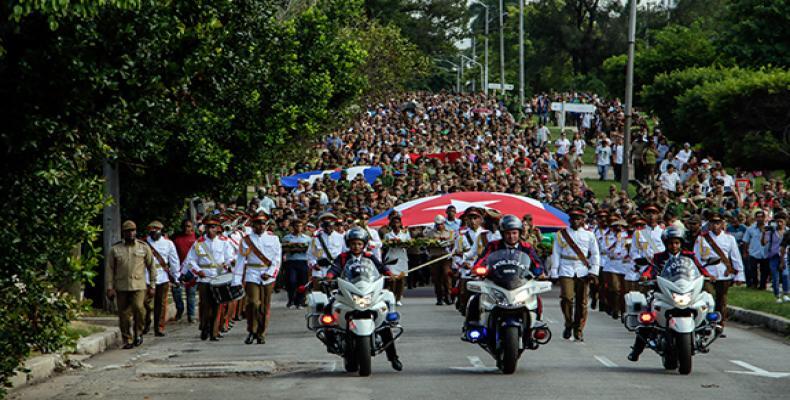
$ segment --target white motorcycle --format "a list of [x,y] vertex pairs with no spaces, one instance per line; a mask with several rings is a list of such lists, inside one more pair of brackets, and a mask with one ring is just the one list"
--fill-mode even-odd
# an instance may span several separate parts
[[316,332],[316,336],[326,345],[328,352],[343,357],[346,372],[358,372],[360,376],[368,376],[371,372],[371,357],[387,350],[403,334],[403,329],[400,325],[400,315],[395,309],[395,299],[393,293],[383,288],[385,280],[370,260],[363,258],[361,262],[347,264],[339,277],[334,281],[325,281],[321,283],[332,296],[332,302],[323,291],[314,290],[307,296],[308,312],[306,316],[308,329]]
[[[535,350],[541,345],[547,344],[551,338],[551,331],[542,320],[542,303],[538,294],[551,291],[551,282],[537,281],[529,269],[531,261],[527,255],[521,251],[499,250],[488,255],[486,266],[473,267],[473,274],[482,280],[469,281],[466,288],[471,292],[479,293],[479,319],[468,322],[462,340],[478,344],[497,360],[497,366],[504,374],[511,374],[515,372],[519,358],[525,349]],[[467,312],[471,312],[476,302],[473,298],[469,303]]]
[[[708,353],[710,345],[719,337],[721,314],[715,311],[715,303],[713,297],[703,290],[704,278],[692,260],[686,257],[680,257],[668,262],[655,282],[655,288],[648,299],[643,293],[633,291],[625,295],[626,313],[624,320],[625,327],[636,334],[646,347],[656,351],[661,357],[664,368],[668,370],[678,369],[680,374],[689,374],[692,369],[692,356],[696,353]],[[642,285],[653,286],[653,282]]]

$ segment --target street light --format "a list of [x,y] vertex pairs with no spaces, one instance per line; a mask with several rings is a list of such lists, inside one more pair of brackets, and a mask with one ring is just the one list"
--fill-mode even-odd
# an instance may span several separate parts
[[624,144],[623,145],[623,155],[625,159],[622,165],[621,190],[627,190],[629,179],[629,171],[631,136],[632,108],[633,86],[634,60],[634,52],[637,9],[637,0],[631,0],[629,21],[628,38],[628,53],[625,100],[626,100],[625,109]]
[[499,25],[500,57],[500,80],[501,88],[500,86],[504,98],[505,88],[505,69],[504,36],[504,31],[503,27],[504,21],[504,11],[503,0],[499,0]]
[[461,66],[458,65],[451,61],[444,59],[436,59],[437,62],[444,62],[449,64],[453,66],[453,71],[456,71],[456,92],[460,94],[460,76]]
[[480,67],[481,79],[482,81],[484,70],[484,66],[480,63],[473,59],[463,55],[461,55],[462,60],[465,59],[467,59],[470,63],[471,64],[475,64],[479,66]]
[[525,0],[519,0],[519,94],[520,116],[523,112],[524,102],[524,4]]
[[489,6],[481,2],[475,2],[475,4],[482,6],[485,10],[485,34],[484,45],[485,49],[484,54],[484,76],[483,83],[484,91],[487,96],[488,93],[488,78],[489,74],[488,69],[488,56],[489,52],[488,47],[489,25]]

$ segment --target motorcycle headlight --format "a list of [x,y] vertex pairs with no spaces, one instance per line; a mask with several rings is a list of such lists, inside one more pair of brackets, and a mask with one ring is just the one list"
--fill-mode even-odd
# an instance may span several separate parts
[[363,308],[367,308],[371,305],[372,299],[372,295],[360,296],[352,294],[352,300],[358,307]]
[[507,300],[507,296],[499,290],[494,289],[489,292],[489,295],[492,301],[493,302],[497,304],[504,304],[508,302]]
[[686,306],[690,304],[691,300],[691,293],[686,293],[680,294],[676,293],[672,293],[672,298],[675,303],[680,306]]

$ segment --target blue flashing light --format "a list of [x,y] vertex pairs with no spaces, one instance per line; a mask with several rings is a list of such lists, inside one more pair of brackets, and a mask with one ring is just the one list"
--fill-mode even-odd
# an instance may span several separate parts
[[485,328],[480,328],[476,327],[474,328],[470,328],[467,332],[467,339],[471,342],[476,342],[485,338]]
[[721,320],[721,314],[718,312],[711,312],[706,315],[706,319],[710,322],[717,322]]
[[397,312],[390,312],[386,314],[386,320],[389,322],[395,322],[399,320],[400,318],[400,314]]

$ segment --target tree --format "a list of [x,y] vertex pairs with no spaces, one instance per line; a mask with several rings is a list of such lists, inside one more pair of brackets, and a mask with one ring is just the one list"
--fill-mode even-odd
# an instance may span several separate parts
[[[0,6],[0,94],[15,101],[3,106],[0,133],[6,151],[3,157],[0,200],[8,208],[2,232],[14,244],[0,256],[4,269],[0,282],[5,289],[0,297],[0,383],[6,384],[11,373],[32,349],[55,351],[67,343],[63,329],[75,310],[75,302],[63,293],[63,287],[74,280],[91,281],[98,261],[92,248],[98,236],[97,218],[107,199],[103,199],[99,162],[106,157],[120,162],[123,214],[144,223],[155,217],[173,218],[184,198],[199,194],[226,194],[242,188],[261,173],[304,153],[304,145],[339,123],[366,83],[359,71],[367,55],[358,40],[349,34],[362,9],[360,1],[328,0],[283,13],[275,0],[136,2],[132,0],[58,3],[24,0]],[[69,256],[76,245],[84,247],[83,258]]]
[[781,67],[790,67],[790,3],[786,0],[730,0],[721,22],[721,35],[718,42],[722,52],[740,65],[747,66],[760,66],[769,65]]

